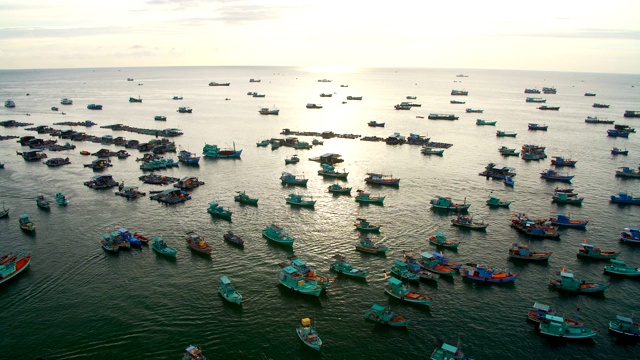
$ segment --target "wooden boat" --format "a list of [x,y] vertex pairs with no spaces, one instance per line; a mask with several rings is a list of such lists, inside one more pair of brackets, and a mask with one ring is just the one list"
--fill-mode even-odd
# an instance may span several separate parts
[[[556,315],[556,312],[549,306],[541,303],[535,302],[532,307],[528,312],[527,317],[528,320],[538,323],[548,322],[549,320],[545,318],[548,315]],[[571,326],[576,327],[580,327],[585,325],[585,323],[580,321],[568,318],[564,318],[564,322]]]
[[114,193],[115,195],[124,197],[128,199],[136,199],[141,197],[146,196],[146,193],[139,191],[137,186],[127,186],[125,187],[124,187],[120,190]]
[[287,200],[286,198],[286,203],[290,205],[304,207],[314,207],[316,202],[316,200],[304,200],[302,195],[294,194],[289,194]]
[[100,158],[95,160],[94,160],[89,164],[83,164],[84,167],[92,168],[95,172],[96,171],[102,170],[107,168],[113,166],[110,160],[106,158]]
[[292,266],[287,266],[280,269],[277,276],[280,283],[284,286],[296,292],[306,295],[319,296],[323,289],[323,287],[314,282],[307,282],[302,274]]
[[125,238],[121,232],[117,231],[113,231],[109,234],[112,242],[114,242],[118,247],[123,249],[127,249],[127,250],[131,248],[131,243]]
[[494,125],[498,122],[496,121],[488,121],[481,119],[477,119],[476,121],[476,125],[483,125],[496,126]]
[[455,203],[450,197],[446,197],[437,195],[432,199],[430,201],[432,208],[439,209],[457,211],[466,211],[472,205],[466,203],[466,197],[463,203]]
[[324,276],[322,272],[314,268],[308,264],[302,259],[294,255],[288,256],[288,261],[285,261],[278,264],[279,268],[285,268],[291,266],[301,274],[303,275],[304,279],[307,283],[313,283],[325,288],[329,286],[330,282],[329,278],[326,276]]
[[582,248],[578,249],[577,256],[580,257],[585,257],[595,259],[614,259],[618,257],[621,251],[603,251],[599,248],[589,244],[582,244]]
[[305,186],[307,185],[308,180],[303,177],[299,177],[290,173],[286,172],[283,172],[280,178],[282,184],[292,185]]
[[377,232],[379,231],[382,225],[376,225],[372,224],[369,222],[364,218],[356,218],[356,222],[354,224],[355,228],[362,231]]
[[218,202],[215,201],[209,202],[209,207],[206,211],[212,215],[212,216],[224,219],[230,221],[233,213],[230,211],[225,209],[221,206],[220,206]]
[[[439,281],[440,275],[432,272],[422,266],[420,262],[413,257],[413,252],[403,253],[404,263],[409,272],[417,276],[418,276],[419,280],[434,281]],[[402,266],[395,264],[395,260],[393,267],[397,267],[402,273]],[[408,280],[414,280],[409,276],[405,277],[401,275],[398,276]],[[396,271],[392,266],[392,272]]]
[[438,339],[436,349],[431,353],[430,360],[472,360],[464,355],[460,350],[460,346],[456,347],[443,342]]
[[322,165],[321,163],[322,169],[318,171],[318,175],[322,175],[324,177],[330,177],[340,179],[346,179],[349,173],[345,171],[341,172],[340,171],[336,171],[333,165],[327,163],[323,163]]
[[511,176],[505,176],[505,177],[503,181],[506,186],[514,187],[515,183]]
[[180,150],[178,154],[178,161],[189,165],[194,165],[199,164],[200,159],[201,158],[194,153],[193,153],[186,150]]
[[567,324],[564,318],[559,316],[549,315],[547,314],[544,318],[548,321],[542,322],[538,325],[538,331],[543,335],[567,339],[584,339],[596,337],[597,332],[583,326],[578,327]]
[[613,129],[608,129],[607,132],[607,136],[612,137],[619,137],[628,138],[629,136],[629,132]]
[[383,204],[385,197],[383,196],[373,196],[372,197],[370,193],[367,193],[362,190],[357,190],[355,201],[361,203]]
[[262,115],[279,115],[279,109],[271,108],[261,108],[258,112]]
[[19,224],[21,229],[25,231],[32,232],[36,231],[35,230],[35,225],[29,218],[27,214],[21,214],[19,217]]
[[301,341],[306,345],[311,348],[315,350],[320,351],[321,347],[323,343],[316,330],[314,325],[313,327],[309,318],[302,318],[300,324],[296,329],[296,332]]
[[516,137],[517,135],[517,133],[505,131],[501,131],[499,129],[496,133],[496,136],[499,137]]
[[406,263],[396,259],[392,265],[390,269],[391,273],[397,276],[402,279],[410,281],[420,281],[420,276],[410,271]]
[[45,199],[44,196],[45,195],[38,195],[36,199],[36,203],[39,208],[46,210],[50,210],[50,201]]
[[213,247],[207,243],[205,237],[198,234],[193,231],[186,232],[185,240],[191,249],[197,252],[207,254],[211,254]]
[[[205,185],[205,181],[200,181],[197,177],[193,176],[186,176],[181,179],[177,180],[177,182],[172,187],[184,190],[189,190],[194,189],[200,186]],[[168,181],[172,181],[176,178],[164,177],[163,176],[163,180],[165,179]]]
[[102,237],[101,244],[103,249],[108,252],[116,252],[118,251],[120,247],[118,243],[113,239],[112,238],[110,233],[106,234],[103,234]]
[[529,246],[524,244],[514,243],[509,250],[509,257],[512,258],[524,260],[539,261],[547,261],[553,253],[552,251],[546,252],[534,252],[530,251]]
[[289,235],[281,227],[271,224],[265,228],[262,232],[263,236],[272,241],[276,243],[289,246],[293,246],[293,244],[295,239]]
[[386,293],[396,298],[412,303],[422,305],[428,305],[432,302],[432,298],[424,294],[419,293],[415,292],[410,289],[409,285],[405,284],[400,280],[394,277],[390,277],[387,284],[384,289]]
[[25,161],[39,161],[48,157],[46,153],[45,154],[43,149],[31,149],[33,150],[28,150],[21,152],[17,152],[17,155],[21,155]]
[[[486,169],[477,175],[481,176],[485,176],[488,180],[490,178],[499,179],[503,179],[507,176],[515,177],[516,173],[514,168],[493,163],[489,163],[485,168]],[[514,148],[510,150],[515,150]]]
[[111,175],[104,175],[100,175],[92,177],[89,181],[85,182],[84,181],[84,185],[94,189],[99,190],[108,189],[120,185],[112,177]]
[[394,313],[390,308],[382,306],[383,305],[373,304],[370,309],[365,312],[365,319],[371,320],[379,323],[395,327],[408,326],[410,321],[405,318]]
[[615,175],[616,177],[633,178],[640,179],[640,170],[634,170],[628,167],[620,167],[620,170],[616,170]]
[[566,204],[581,205],[584,199],[584,197],[578,197],[577,194],[569,193],[556,192],[552,197],[552,202]]
[[[600,124],[614,124],[615,121],[614,120],[602,119],[598,118],[597,116],[595,117],[587,116],[585,119],[585,123]],[[593,107],[598,107],[596,106],[595,106]]]
[[[433,120],[458,120],[459,118],[460,117],[453,115],[455,114],[443,114],[431,113],[428,115],[428,119]],[[464,102],[455,102],[455,100],[452,100],[451,103],[457,103],[464,104]]]
[[622,241],[635,243],[640,243],[640,230],[637,228],[625,228],[623,232],[621,232],[621,239]]
[[568,216],[563,214],[558,214],[549,218],[549,221],[554,225],[564,227],[581,228],[585,228],[589,221],[590,220],[584,220],[572,219]]
[[290,158],[286,158],[285,160],[285,164],[295,164],[299,162],[300,160],[298,156],[294,154]]
[[339,254],[337,254],[332,257],[337,260],[330,265],[330,269],[339,273],[354,277],[361,278],[366,278],[368,275],[368,271],[354,267],[353,267],[351,263],[347,261],[345,257]]
[[470,108],[466,108],[465,111],[467,113],[483,113],[484,110],[482,109],[476,109]]
[[214,145],[205,144],[202,152],[203,156],[220,159],[225,158],[240,158],[243,150],[236,150],[235,145],[235,141],[233,144],[233,148],[223,149],[214,144]]
[[503,207],[508,208],[512,202],[508,201],[502,201],[496,197],[492,195],[490,195],[488,200],[486,202],[487,205],[491,207]]
[[4,203],[3,205],[3,209],[4,210],[0,211],[0,218],[2,218],[8,216],[9,212],[10,209],[4,207]]
[[633,318],[616,315],[616,320],[610,322],[608,328],[610,332],[616,335],[620,335],[636,339],[640,338],[640,323],[632,321]]
[[617,275],[631,277],[636,277],[640,276],[640,268],[634,268],[627,265],[622,261],[615,259],[611,259],[609,264],[604,267],[604,273],[614,274]]
[[457,272],[459,272],[462,266],[462,264],[452,262],[440,252],[434,252],[436,251],[430,253],[435,257],[435,259],[438,264],[447,266],[456,271]]
[[239,305],[241,305],[243,298],[243,296],[236,290],[234,285],[230,279],[226,276],[220,276],[220,282],[217,289],[223,298],[229,302]]
[[31,254],[23,252],[11,260],[4,263],[0,265],[0,284],[4,283],[8,281],[22,272],[27,269],[30,263],[31,259]]
[[442,264],[438,262],[435,256],[431,253],[426,251],[421,253],[421,259],[416,261],[420,264],[421,268],[422,267],[430,272],[440,275],[449,276],[455,276],[458,272],[454,269],[447,265]]
[[430,243],[435,245],[445,247],[443,248],[457,249],[460,244],[460,242],[458,242],[447,240],[445,235],[441,232],[435,232],[437,233],[433,236],[429,237],[429,241]]
[[68,200],[64,194],[60,192],[56,193],[54,200],[58,205],[68,205]]
[[173,258],[176,258],[177,254],[177,249],[172,247],[168,246],[162,238],[156,235],[153,239],[152,248],[155,252],[161,255]]
[[239,202],[242,204],[254,205],[258,205],[257,204],[259,200],[258,198],[252,198],[247,195],[244,191],[237,191],[236,193],[239,195],[234,196],[234,201]]
[[159,121],[166,121],[168,117],[160,115],[156,115],[155,117],[154,115],[154,120]]
[[207,359],[202,353],[201,348],[200,346],[196,347],[197,346],[190,345],[190,346],[186,348],[181,360],[207,360]]
[[350,194],[352,187],[346,187],[342,186],[339,184],[332,184],[327,188],[329,193],[330,192],[336,194]]
[[267,147],[270,143],[271,142],[267,139],[263,140],[260,140],[262,141],[256,143],[256,146],[259,147]]
[[543,110],[547,110],[558,111],[560,107],[550,106],[548,106],[544,105],[539,107],[536,109]]
[[615,147],[613,149],[612,147],[611,154],[614,155],[628,155],[628,150],[626,149],[623,150]]
[[424,147],[421,149],[421,153],[424,155],[432,155],[443,156],[444,150],[445,149],[437,149],[437,150],[431,147]]
[[368,177],[365,178],[364,181],[369,184],[373,184],[391,186],[399,186],[400,180],[399,178],[393,178],[392,175],[386,175],[378,173],[367,173]]
[[548,129],[548,125],[544,124],[545,125],[541,125],[536,123],[529,123],[528,126],[528,130],[534,130],[547,131]]
[[355,249],[358,251],[367,253],[372,254],[379,254],[384,255],[388,249],[386,245],[380,244],[376,244],[367,237],[362,236],[364,237],[360,237],[358,243],[355,244]]
[[55,167],[71,164],[71,162],[67,156],[67,158],[63,158],[60,157],[56,158],[52,158],[45,161],[45,165],[46,165],[50,167]]
[[224,234],[223,235],[223,239],[232,244],[240,246],[244,246],[244,240],[230,231],[228,231]]
[[560,235],[556,227],[552,226],[548,221],[532,220],[524,213],[514,213],[511,219],[511,226],[520,232],[524,234],[532,237],[545,238],[559,238]]
[[558,156],[553,156],[553,159],[551,160],[551,164],[557,166],[575,167],[575,165],[577,162],[576,160],[566,159],[564,157]]
[[616,195],[611,195],[610,200],[612,203],[625,204],[629,204],[640,205],[640,197],[635,197],[625,192],[618,192],[618,194]]
[[571,182],[571,180],[575,177],[572,175],[563,175],[551,169],[548,169],[543,172],[540,173],[540,177],[550,180],[565,182]]
[[457,218],[451,220],[452,225],[456,226],[470,229],[475,230],[485,230],[490,225],[483,222],[478,223],[473,221],[473,217],[466,215],[462,214],[458,214]]
[[583,280],[575,278],[573,273],[565,272],[564,269],[560,272],[560,279],[556,279],[554,278],[550,279],[550,285],[556,289],[579,293],[593,293],[604,292],[609,286],[609,284],[593,283],[589,283]]
[[481,282],[492,283],[501,283],[512,282],[518,279],[519,273],[513,273],[508,270],[500,271],[484,265],[473,264],[469,264],[471,267],[461,269],[461,276],[468,279]]
[[384,127],[385,125],[385,123],[379,123],[375,121],[370,121],[369,123],[368,121],[368,126],[373,127]]

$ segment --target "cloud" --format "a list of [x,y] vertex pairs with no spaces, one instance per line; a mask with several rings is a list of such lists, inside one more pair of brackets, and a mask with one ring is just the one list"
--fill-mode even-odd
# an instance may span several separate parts
[[79,37],[101,35],[111,35],[121,33],[125,33],[129,31],[129,29],[125,27],[105,27],[83,28],[59,28],[37,27],[30,28],[0,28],[0,39],[15,39],[38,38],[64,38]]
[[640,40],[640,31],[636,30],[601,29],[579,29],[581,30],[569,31],[562,31],[534,33],[520,33],[522,34],[515,33],[512,35],[518,36],[539,37],[562,38],[571,38],[594,39],[606,39],[629,40]]

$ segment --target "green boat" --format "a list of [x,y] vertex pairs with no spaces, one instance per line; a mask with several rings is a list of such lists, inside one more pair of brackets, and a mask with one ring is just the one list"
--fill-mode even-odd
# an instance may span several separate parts
[[634,268],[627,265],[621,260],[611,259],[609,264],[604,267],[604,273],[614,274],[616,275],[632,277],[636,277],[640,276],[640,268]]
[[609,322],[609,331],[617,335],[622,335],[632,337],[636,339],[640,338],[640,324],[637,322],[633,322],[632,318],[616,315],[616,320]]
[[369,231],[376,232],[380,230],[381,226],[382,225],[374,225],[370,223],[364,218],[357,218],[355,223],[354,224],[358,230],[365,231]]
[[445,149],[440,149],[436,150],[430,147],[424,147],[421,149],[421,153],[424,155],[432,155],[443,156],[444,150]]
[[384,245],[380,244],[376,244],[371,241],[368,237],[362,237],[360,238],[358,243],[356,243],[355,248],[358,251],[367,253],[372,254],[379,254],[384,255],[388,249],[388,247]]
[[19,217],[19,224],[21,229],[30,232],[34,232],[35,230],[35,225],[29,218],[27,214],[21,214]]
[[405,318],[398,315],[393,312],[390,308],[382,306],[383,305],[373,304],[370,309],[365,312],[365,318],[379,323],[395,327],[405,327],[409,325],[410,321]]
[[214,201],[209,203],[209,207],[207,210],[211,215],[220,218],[231,221],[232,212],[224,209],[223,207],[218,204],[219,203]]
[[236,193],[239,195],[234,196],[234,200],[243,204],[253,205],[257,205],[259,199],[257,198],[252,198],[247,195],[244,191],[237,191]]
[[430,200],[432,208],[439,209],[458,211],[466,211],[472,205],[466,203],[466,197],[464,203],[454,203],[450,197],[445,197],[437,195],[436,194],[436,198]]
[[488,200],[486,202],[487,205],[493,208],[499,207],[503,207],[508,208],[512,202],[508,201],[500,201],[500,199],[494,196],[490,195]]
[[517,133],[510,132],[497,130],[496,135],[498,137],[516,137],[517,135]]
[[453,346],[438,340],[438,347],[432,353],[429,360],[473,360],[465,356],[458,347]]
[[476,125],[486,125],[495,126],[497,122],[498,121],[488,121],[481,119],[477,119],[476,121]]
[[354,277],[361,278],[366,278],[368,275],[368,271],[354,267],[353,267],[351,263],[347,261],[345,257],[339,254],[337,254],[332,257],[337,260],[330,265],[330,269],[339,273]]
[[390,269],[391,273],[399,277],[404,280],[419,282],[420,280],[420,276],[410,271],[408,266],[406,263],[396,259]]
[[457,249],[461,243],[447,240],[445,235],[441,232],[436,232],[436,234],[435,235],[430,237],[429,240],[430,243],[439,246],[446,247],[444,248]]
[[347,172],[342,172],[336,171],[333,165],[326,163],[321,163],[322,169],[318,171],[318,175],[322,175],[324,177],[331,177],[341,179],[347,179],[347,177],[349,173]]
[[297,155],[293,155],[289,158],[285,159],[285,164],[295,164],[299,162],[300,160],[298,156]]
[[321,347],[323,343],[317,332],[315,326],[311,325],[311,320],[308,318],[302,318],[300,325],[296,327],[296,332],[301,341],[306,345],[311,348],[315,350],[320,351]]
[[361,203],[383,204],[385,197],[383,196],[373,196],[372,197],[370,193],[367,193],[362,190],[357,190],[357,194],[355,198],[355,201]]
[[569,194],[560,192],[556,192],[552,197],[552,202],[565,204],[582,205],[582,203],[584,199],[584,197],[578,197],[576,193]]
[[167,120],[166,116],[156,115],[158,116],[154,116],[154,120],[161,121],[165,121]]
[[239,305],[241,305],[243,298],[241,294],[236,290],[234,285],[231,281],[227,276],[220,276],[220,282],[218,286],[218,291],[226,301]]
[[573,273],[565,272],[564,269],[560,273],[560,279],[550,279],[550,284],[557,289],[579,293],[595,293],[604,292],[611,284],[587,283],[586,281],[575,278]]
[[155,236],[153,239],[152,249],[158,254],[172,258],[176,258],[177,254],[177,249],[172,247],[169,247],[160,236]]
[[327,188],[329,192],[336,194],[350,194],[352,187],[345,187],[338,184],[332,184]]
[[617,258],[621,251],[603,251],[599,248],[589,244],[583,244],[581,249],[578,249],[577,256],[582,257],[596,259],[613,259]]
[[315,200],[304,200],[302,195],[293,194],[289,194],[287,200],[286,198],[286,203],[290,205],[304,207],[314,207],[316,202]]
[[540,322],[538,329],[540,334],[548,336],[569,339],[586,339],[596,337],[597,332],[583,326],[577,327],[569,325],[563,317],[546,314],[545,318],[547,321]]
[[276,225],[271,224],[265,228],[262,232],[263,236],[270,240],[282,245],[293,246],[294,241],[295,239],[286,233],[283,229]]
[[257,147],[267,147],[270,143],[270,141],[266,139],[256,143]]
[[62,205],[68,205],[68,200],[64,194],[60,192],[58,194],[57,192],[54,199],[57,204]]
[[297,270],[291,266],[286,266],[278,271],[278,275],[277,276],[280,283],[284,286],[296,292],[306,295],[319,296],[323,289],[323,287],[314,282],[306,282],[303,275]]
[[409,285],[405,284],[400,280],[396,278],[392,277],[388,279],[388,283],[385,287],[385,292],[394,297],[408,302],[423,305],[428,305],[432,302],[432,298],[424,294],[419,293],[415,292],[410,289]]
[[520,155],[516,148],[507,148],[506,146],[502,146],[499,150],[500,154],[504,156],[518,156]]

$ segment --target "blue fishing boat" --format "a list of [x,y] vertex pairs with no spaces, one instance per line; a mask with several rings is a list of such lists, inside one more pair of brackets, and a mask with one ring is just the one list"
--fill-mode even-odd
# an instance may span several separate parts
[[117,244],[119,248],[126,249],[130,249],[131,247],[131,243],[124,238],[119,231],[112,231],[110,234],[111,240]]
[[572,175],[563,175],[551,169],[548,169],[543,172],[540,173],[541,177],[550,180],[552,180],[564,182],[571,182],[571,180],[575,177]]
[[500,271],[502,270],[496,270],[491,267],[483,265],[472,264],[469,268],[463,268],[461,271],[461,276],[468,279],[481,282],[490,283],[501,283],[512,282],[518,279],[519,273],[513,273],[508,270]]
[[476,121],[476,125],[484,125],[495,126],[497,122],[498,121],[489,121],[481,119],[478,118]]
[[514,187],[515,183],[511,176],[505,176],[503,181],[506,186]]
[[462,266],[462,264],[452,262],[440,252],[435,252],[435,251],[431,253],[434,257],[438,264],[444,265],[449,267],[454,270],[459,272]]
[[547,221],[536,221],[531,219],[524,213],[515,213],[512,217],[511,222],[511,226],[520,232],[532,237],[547,238],[559,238],[560,234],[557,230],[557,228],[553,226]]
[[451,220],[452,225],[469,229],[474,230],[484,231],[489,225],[488,223],[484,223],[484,219],[482,222],[474,222],[473,217],[465,214],[459,213],[456,218],[452,219]]
[[466,197],[463,203],[457,203],[453,201],[450,197],[447,197],[436,195],[436,197],[430,200],[430,205],[431,203],[432,208],[439,209],[457,211],[466,211],[472,205],[466,203]]
[[419,293],[412,291],[409,285],[405,284],[400,280],[394,277],[390,277],[387,284],[384,289],[386,293],[396,298],[412,303],[422,305],[428,305],[432,302],[432,298],[424,294]]
[[268,225],[262,232],[263,236],[272,241],[276,243],[289,246],[293,246],[293,244],[295,239],[286,233],[285,230],[278,226],[273,224]]
[[44,198],[44,195],[38,195],[36,199],[36,203],[38,207],[44,210],[50,210],[50,201]]
[[556,216],[549,217],[549,221],[554,225],[565,227],[578,228],[585,228],[589,222],[589,220],[572,219],[568,216],[564,214],[556,214]]
[[441,232],[436,232],[434,236],[429,237],[429,242],[437,246],[441,246],[445,248],[454,249],[454,250],[458,248],[460,244],[460,242],[447,240],[445,235]]
[[371,320],[379,323],[395,327],[407,326],[410,324],[410,320],[396,314],[389,308],[377,304],[373,304],[370,309],[365,312],[365,319]]
[[152,249],[158,254],[173,258],[176,258],[177,254],[177,249],[172,247],[168,246],[162,238],[158,236],[154,236],[153,240]]
[[345,257],[339,254],[337,254],[332,257],[337,260],[330,265],[330,269],[339,273],[354,277],[361,278],[366,278],[368,275],[368,271],[354,267],[353,267],[351,263],[347,261]]
[[611,154],[614,155],[628,155],[628,150],[626,149],[623,150],[616,147],[615,147],[611,150]]
[[621,240],[626,241],[624,242],[640,243],[640,231],[638,228],[634,228],[630,227],[631,228],[627,228],[623,229],[626,231],[621,232]]
[[220,206],[218,202],[214,201],[213,201],[209,203],[209,207],[207,210],[212,216],[221,218],[227,220],[231,221],[232,212],[223,208],[224,207]]
[[629,132],[613,129],[608,129],[607,132],[607,136],[612,137],[619,137],[628,138],[629,136]]
[[421,253],[421,259],[417,261],[423,268],[433,273],[446,276],[455,276],[458,272],[454,269],[447,265],[444,265],[438,262],[435,256],[431,253],[426,251]]
[[137,237],[134,237],[132,233],[125,228],[121,227],[117,229],[117,231],[124,240],[130,243],[131,246],[138,246],[136,247],[142,246],[143,243],[141,239]]
[[236,193],[239,195],[234,196],[234,201],[240,202],[241,204],[256,205],[257,205],[259,199],[257,198],[252,198],[247,195],[244,191],[237,191]]
[[30,263],[31,259],[31,253],[21,253],[21,254],[11,258],[11,260],[3,262],[0,266],[0,284],[4,283],[8,281],[22,272],[27,269]]
[[618,192],[618,194],[616,195],[611,195],[610,200],[613,203],[625,204],[629,204],[640,205],[640,197],[635,197],[631,195],[630,195],[626,192]]
[[314,207],[316,202],[315,200],[304,200],[302,195],[293,194],[289,194],[287,200],[286,198],[286,203],[290,205],[304,207]]
[[283,172],[280,178],[282,184],[291,185],[306,186],[308,181],[306,178],[297,176],[287,172]]
[[388,175],[377,173],[367,173],[368,177],[365,178],[364,181],[369,184],[373,184],[391,186],[399,186],[400,180],[402,179],[397,178],[393,178],[392,175]]
[[34,232],[35,230],[35,225],[29,218],[27,214],[21,214],[19,217],[19,225],[22,230],[30,232]]
[[640,167],[639,170],[634,170],[628,167],[620,167],[620,170],[616,170],[615,172],[615,176],[617,177],[632,178],[640,179]]
[[102,237],[103,238],[101,241],[102,247],[105,251],[112,252],[117,252],[119,249],[119,245],[112,239],[111,234],[103,234]]
[[186,150],[181,150],[178,154],[178,160],[181,162],[188,164],[194,165],[199,163],[200,159],[201,158],[194,153],[193,153]]
[[531,130],[536,130],[547,131],[548,129],[548,125],[545,124],[543,125],[535,123],[529,123],[528,125],[528,129]]
[[244,240],[230,231],[227,231],[227,233],[223,234],[223,239],[232,244],[240,246],[244,246]]
[[552,165],[559,166],[574,167],[577,162],[577,160],[573,160],[569,159],[559,156],[553,156],[551,162]]
[[284,286],[296,292],[306,295],[319,296],[323,289],[321,286],[314,282],[306,282],[303,275],[297,270],[291,266],[287,266],[278,270],[278,281]]
[[369,222],[364,218],[356,218],[356,222],[354,224],[358,230],[365,231],[375,232],[379,231],[382,225],[376,225],[372,224]]
[[538,326],[538,331],[543,335],[567,339],[584,339],[596,337],[597,332],[583,326],[576,327],[567,323],[563,317],[546,314],[545,319],[548,321],[541,322]]
[[301,341],[306,345],[315,350],[320,351],[321,347],[323,343],[316,330],[314,325],[313,327],[309,318],[302,318],[300,324],[296,329],[296,332]]
[[616,320],[610,322],[608,327],[610,332],[616,335],[621,335],[634,338],[640,338],[640,323],[632,321],[633,318],[616,315]]
[[[405,253],[403,255],[407,269],[412,273],[418,276],[420,280],[434,281],[438,281],[440,277],[438,274],[431,272],[423,267],[420,262],[413,257],[413,253],[411,251],[409,254]],[[396,265],[394,260],[394,262],[394,268]],[[412,279],[407,278],[408,281]],[[393,267],[392,270],[393,273]]]
[[518,134],[514,132],[502,131],[498,130],[496,133],[496,136],[499,137],[516,137],[517,135]]
[[603,292],[610,286],[609,284],[593,283],[587,283],[586,281],[575,278],[573,273],[565,272],[564,267],[560,273],[560,279],[556,279],[554,278],[550,279],[550,285],[556,289],[579,293],[594,293]]
[[243,297],[236,289],[234,285],[230,279],[226,276],[220,276],[220,282],[217,289],[223,298],[229,302],[239,305],[241,305]]
[[460,346],[456,347],[443,342],[438,340],[438,347],[431,353],[430,360],[473,360],[465,356],[460,350]]
[[256,146],[259,147],[267,147],[270,143],[271,142],[267,139],[263,140],[260,140],[262,141],[256,143]]
[[225,149],[219,148],[216,144],[212,145],[206,144],[203,148],[203,156],[214,158],[239,158],[243,150],[236,150],[235,145],[235,141],[233,144],[233,148]]
[[528,245],[524,244],[514,243],[509,250],[509,257],[516,259],[534,261],[547,261],[553,253],[552,251],[546,252],[539,252],[531,251]]
[[300,158],[296,155],[295,154],[290,157],[285,159],[285,165],[290,164],[295,164],[299,162],[300,162]]

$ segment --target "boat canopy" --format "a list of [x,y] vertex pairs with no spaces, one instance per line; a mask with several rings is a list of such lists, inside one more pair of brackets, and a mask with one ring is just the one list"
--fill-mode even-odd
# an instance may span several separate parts
[[401,281],[398,279],[394,277],[390,278],[389,279],[389,283],[393,285],[397,285],[396,286],[402,285],[402,281]]
[[394,259],[394,264],[399,267],[402,268],[406,267],[406,263],[405,263],[401,261],[396,259],[395,261]]
[[102,237],[103,235],[103,239],[107,241],[110,240],[111,237],[110,234],[103,234]]
[[20,217],[22,219],[28,219],[28,215],[26,214],[21,214]]
[[294,274],[298,272],[296,269],[291,266],[288,266],[283,269],[283,270],[289,274]]
[[221,276],[220,279],[221,283],[225,285],[228,285],[232,284],[230,279],[226,276]]
[[545,317],[548,320],[555,322],[562,323],[564,322],[564,318],[563,317],[555,316],[547,314]]
[[384,306],[377,304],[373,304],[371,307],[372,310],[380,312],[385,310],[386,308]]
[[301,267],[306,266],[306,263],[302,260],[298,258],[292,260],[292,264],[296,266],[300,266]]
[[560,275],[561,277],[568,278],[574,278],[574,277],[573,273],[563,272],[561,272]]
[[428,252],[424,252],[420,255],[424,258],[428,259],[435,258],[434,255]]
[[550,306],[540,303],[536,302],[533,304],[533,308],[547,312],[549,312],[552,310]]
[[136,186],[127,186],[122,189],[122,192],[127,192],[138,189],[138,187]]
[[444,350],[451,353],[455,354],[458,352],[458,348],[453,346],[446,343],[443,343],[441,347]]
[[97,175],[93,177],[92,176],[92,180],[96,181],[101,180],[105,180],[112,179],[112,175],[106,174],[104,175]]
[[436,252],[432,252],[432,256],[433,255],[437,258],[444,259],[444,255]]
[[616,319],[619,321],[624,322],[631,324],[633,323],[633,320],[631,318],[618,315],[616,315]]
[[625,266],[626,266],[626,265],[623,261],[615,259],[611,259],[610,262],[611,263],[616,265]]

